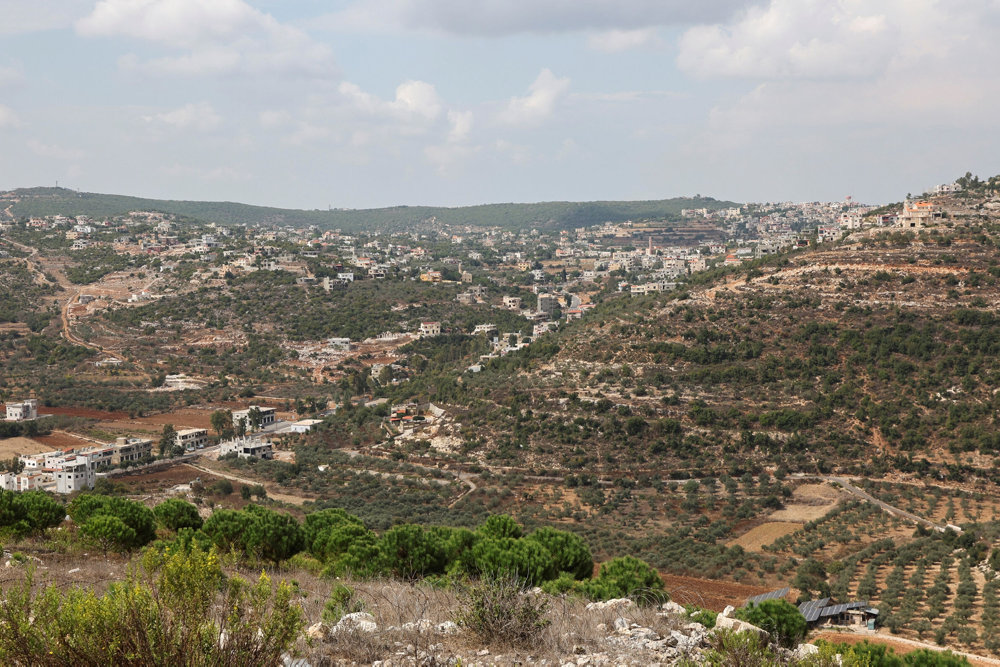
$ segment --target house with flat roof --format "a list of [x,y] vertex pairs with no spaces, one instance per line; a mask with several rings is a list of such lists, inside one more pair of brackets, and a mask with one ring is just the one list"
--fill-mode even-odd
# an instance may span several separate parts
[[37,419],[38,415],[38,400],[33,398],[18,402],[10,402],[6,403],[6,421],[23,421]]
[[193,428],[195,429],[184,429],[177,432],[175,438],[175,444],[187,450],[202,448],[208,443],[208,433],[207,429]]
[[220,456],[224,456],[235,453],[238,458],[253,458],[269,460],[274,459],[273,448],[271,442],[250,437],[242,437],[220,443]]
[[[257,406],[253,405],[244,410],[239,410],[232,413],[233,426],[238,428],[242,420],[248,432],[264,428],[276,422],[276,409],[271,407]],[[257,414],[257,425],[255,429],[252,414]]]

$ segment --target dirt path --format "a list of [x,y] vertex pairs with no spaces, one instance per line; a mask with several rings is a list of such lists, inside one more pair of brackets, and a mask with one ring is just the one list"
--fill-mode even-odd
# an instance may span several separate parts
[[792,475],[797,479],[817,479],[840,484],[843,489],[851,494],[876,505],[888,513],[943,532],[948,527],[889,504],[876,498],[853,484],[851,478],[840,476],[802,475]]
[[266,484],[262,484],[259,480],[253,480],[233,475],[216,470],[210,469],[187,461],[185,465],[200,472],[238,482],[243,485],[252,486],[262,485],[267,491],[268,496],[273,499],[297,505],[302,505],[306,502],[314,499],[285,493],[272,491]]

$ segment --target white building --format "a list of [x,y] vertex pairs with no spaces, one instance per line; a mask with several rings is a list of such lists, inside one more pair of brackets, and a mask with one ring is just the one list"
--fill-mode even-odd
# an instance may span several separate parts
[[26,471],[19,473],[4,473],[0,474],[0,488],[10,491],[23,492],[42,488],[42,484],[49,481],[49,476],[38,472],[31,472]]
[[426,337],[437,336],[441,334],[441,322],[421,322],[419,332],[420,337]]
[[75,457],[64,462],[62,467],[53,471],[53,476],[56,482],[56,493],[68,494],[85,489],[93,489],[96,481],[96,469],[85,457]]
[[235,453],[238,458],[253,458],[270,460],[274,458],[272,443],[249,437],[243,437],[220,443],[220,457],[230,454]]
[[113,448],[111,464],[116,465],[121,465],[127,463],[134,463],[152,455],[153,441],[150,439],[118,437]]
[[175,438],[175,444],[187,450],[199,448],[203,448],[208,442],[208,433],[207,429],[184,429],[177,432]]
[[8,402],[6,405],[6,421],[20,421],[37,419],[38,416],[36,399],[28,399],[20,402]]
[[322,423],[322,420],[316,419],[304,419],[293,423],[288,426],[288,432],[295,433],[308,433],[318,424]]
[[[242,419],[247,431],[257,430],[260,428],[264,428],[276,422],[276,409],[274,408],[259,406],[251,406],[247,409],[232,412],[233,427],[238,427]],[[253,411],[257,411],[259,418],[258,428],[254,428],[250,414]]]

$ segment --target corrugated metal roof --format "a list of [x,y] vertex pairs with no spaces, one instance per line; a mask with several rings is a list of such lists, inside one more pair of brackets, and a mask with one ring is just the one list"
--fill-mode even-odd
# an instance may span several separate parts
[[787,587],[785,588],[753,596],[747,599],[744,606],[746,606],[752,603],[757,604],[767,600],[780,599],[784,598],[789,593],[790,589]]

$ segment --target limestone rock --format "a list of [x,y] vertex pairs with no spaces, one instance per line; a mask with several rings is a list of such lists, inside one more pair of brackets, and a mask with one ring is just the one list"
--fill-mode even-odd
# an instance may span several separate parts
[[364,612],[355,612],[342,617],[335,627],[333,632],[350,631],[358,631],[371,633],[376,631],[378,627],[374,620],[374,618],[371,614]]

